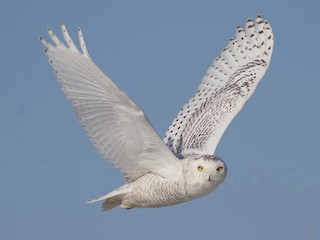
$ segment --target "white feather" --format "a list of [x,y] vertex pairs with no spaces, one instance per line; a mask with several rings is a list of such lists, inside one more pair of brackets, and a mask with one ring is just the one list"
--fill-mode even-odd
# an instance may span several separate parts
[[273,47],[273,34],[270,26],[268,22],[263,20],[261,16],[257,16],[255,25],[251,18],[247,21],[245,29],[238,27],[236,31],[236,37],[230,40],[227,46],[209,68],[195,94],[182,108],[170,126],[163,140],[176,156],[181,158],[194,154],[213,154],[224,132],[230,123],[251,96],[268,68],[272,53]]
[[58,79],[67,98],[72,101],[72,105],[88,135],[101,154],[113,165],[124,173],[128,181],[132,181],[145,174],[151,172],[167,178],[173,177],[181,171],[181,164],[177,159],[161,140],[147,120],[142,110],[122,91],[100,70],[90,58],[80,28],[78,32],[79,39],[82,52],[80,52],[72,40],[63,22],[61,28],[67,47],[58,39],[51,29],[47,30],[55,46],[41,38],[42,43],[46,47],[45,51],[49,58],[49,61]]

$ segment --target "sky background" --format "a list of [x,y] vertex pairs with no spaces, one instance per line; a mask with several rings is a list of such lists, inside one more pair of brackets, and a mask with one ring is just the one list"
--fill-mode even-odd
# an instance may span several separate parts
[[[217,0],[181,1],[117,1],[57,1],[34,0],[26,1],[0,0],[0,72],[1,80],[0,111],[0,238],[5,240],[24,239],[78,239],[214,239],[218,240],[239,239],[270,239],[313,240],[320,239],[320,156],[319,152],[320,118],[319,96],[320,82],[319,58],[320,54],[319,1],[259,1],[255,0],[239,1]],[[60,36],[59,22],[63,19],[72,36],[76,38],[76,27],[81,26],[90,53],[95,62],[137,103],[144,109],[150,121],[161,137],[183,104],[192,96],[211,62],[226,45],[238,25],[244,25],[248,17],[254,18],[257,12],[270,21],[274,31],[275,43],[271,64],[267,73],[251,99],[225,132],[216,152],[228,165],[228,175],[225,181],[216,191],[198,200],[165,208],[123,210],[119,208],[102,213],[100,204],[85,204],[85,202],[108,192],[123,184],[123,176],[104,161],[88,139],[54,77],[49,66],[38,37],[47,37],[46,29],[49,25]]]

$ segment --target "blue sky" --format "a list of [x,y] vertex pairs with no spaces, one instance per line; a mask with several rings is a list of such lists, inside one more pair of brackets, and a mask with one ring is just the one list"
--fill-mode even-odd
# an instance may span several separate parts
[[[317,16],[320,8],[318,1],[206,1],[115,1],[16,1],[2,0],[0,4],[1,48],[0,67],[1,71],[0,124],[0,238],[8,240],[19,239],[187,239],[320,239],[320,183],[319,134],[320,111],[318,98],[320,86],[319,49],[318,44],[320,33]],[[228,128],[220,143],[216,153],[228,164],[228,175],[226,181],[213,193],[203,198],[184,204],[158,209],[135,209],[128,211],[119,208],[106,213],[101,211],[99,204],[89,205],[84,202],[106,193],[123,184],[123,176],[104,161],[89,141],[71,108],[70,104],[64,97],[50,69],[38,38],[42,36],[47,37],[46,29],[49,25],[60,35],[59,22],[63,20],[74,38],[79,25],[82,29],[92,58],[131,98],[143,108],[157,132],[162,136],[180,108],[195,91],[207,68],[234,34],[236,26],[244,24],[248,17],[254,18],[257,13],[269,20],[273,28],[275,39],[275,46],[270,68],[252,98]]]

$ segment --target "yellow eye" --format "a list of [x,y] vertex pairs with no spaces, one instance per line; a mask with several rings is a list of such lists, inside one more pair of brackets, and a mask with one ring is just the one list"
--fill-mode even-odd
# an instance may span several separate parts
[[204,169],[202,166],[198,166],[198,170],[201,171],[205,170]]
[[219,173],[223,171],[223,167],[222,166],[218,166],[220,167],[217,167],[216,171],[217,169],[217,173],[218,171]]

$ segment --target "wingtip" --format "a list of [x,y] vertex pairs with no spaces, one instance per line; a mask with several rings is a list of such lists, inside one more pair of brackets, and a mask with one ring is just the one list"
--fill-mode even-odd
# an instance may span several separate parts
[[256,20],[255,20],[257,24],[260,24],[264,22],[264,21],[261,15],[259,14],[256,15]]
[[50,27],[47,27],[47,32],[49,35],[51,37],[55,35],[53,31]]
[[[39,36],[41,37],[38,37],[39,41],[45,46],[46,46],[46,41],[43,37]],[[45,49],[44,47],[44,49],[45,54],[48,50],[47,46]]]
[[247,23],[252,22],[254,21],[250,18],[248,18],[247,21]]
[[46,40],[41,36],[37,39],[39,39],[41,43],[45,46],[49,45],[48,44],[47,40]]
[[62,32],[65,32],[66,30],[66,26],[64,22],[62,21],[60,21],[60,27],[62,30]]

